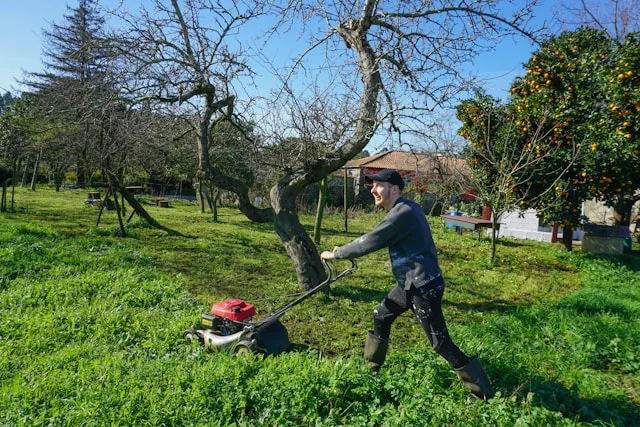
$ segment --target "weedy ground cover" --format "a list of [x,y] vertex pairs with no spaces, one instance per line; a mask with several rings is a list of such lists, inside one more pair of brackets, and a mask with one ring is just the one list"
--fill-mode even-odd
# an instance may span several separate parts
[[[331,293],[314,296],[282,317],[293,344],[291,351],[273,358],[253,354],[243,359],[223,352],[211,354],[181,338],[181,332],[199,319],[212,303],[233,296],[255,304],[261,316],[282,306],[299,291],[290,260],[269,225],[251,223],[234,209],[222,208],[218,224],[191,203],[172,201],[169,209],[156,208],[150,199],[142,201],[156,219],[182,235],[170,235],[135,220],[128,228],[129,238],[119,238],[115,213],[104,212],[100,227],[95,227],[97,210],[84,204],[85,191],[54,191],[42,188],[35,192],[17,191],[16,212],[0,215],[0,425],[9,425],[394,425],[633,425],[640,416],[640,263],[638,255],[610,258],[563,252],[557,245],[509,240],[500,242],[498,265],[488,265],[489,242],[468,234],[458,235],[431,218],[447,285],[444,307],[452,336],[466,353],[479,355],[498,395],[487,404],[472,401],[450,368],[430,348],[417,322],[407,314],[394,324],[389,360],[378,376],[360,366],[365,330],[371,327],[371,311],[393,285],[385,251],[361,259],[358,272],[332,285]],[[348,233],[343,232],[343,218],[331,214],[326,218],[321,250],[345,243],[374,226],[383,214],[360,212],[351,216]],[[311,229],[313,216],[302,214],[302,222]]]

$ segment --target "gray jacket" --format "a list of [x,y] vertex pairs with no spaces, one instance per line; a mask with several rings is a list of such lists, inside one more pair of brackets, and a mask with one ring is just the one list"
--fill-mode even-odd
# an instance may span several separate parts
[[389,247],[389,254],[393,273],[399,285],[408,290],[412,285],[416,288],[422,287],[434,279],[441,276],[441,270],[438,263],[437,252],[427,220],[420,206],[416,203],[400,197],[382,221],[370,232],[339,248],[334,254],[336,259],[351,259],[360,257],[385,247]]

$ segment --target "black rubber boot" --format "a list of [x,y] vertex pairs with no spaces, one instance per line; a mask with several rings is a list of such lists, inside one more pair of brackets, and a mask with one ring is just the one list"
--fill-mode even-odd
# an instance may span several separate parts
[[476,357],[472,357],[467,365],[463,367],[455,369],[458,376],[474,397],[479,400],[486,400],[492,398],[494,395],[488,378],[482,367],[478,358]]
[[364,359],[366,364],[374,370],[378,370],[385,360],[389,342],[388,339],[383,339],[373,334],[373,331],[369,330],[367,334],[364,350]]

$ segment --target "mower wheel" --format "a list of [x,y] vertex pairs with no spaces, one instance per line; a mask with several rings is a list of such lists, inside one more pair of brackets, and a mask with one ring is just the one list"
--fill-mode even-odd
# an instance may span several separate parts
[[196,333],[195,329],[191,328],[188,329],[184,331],[183,330],[182,336],[191,342],[202,342],[202,338]]
[[235,345],[233,350],[235,354],[243,356],[253,352],[253,348],[254,346],[252,342],[248,340],[241,340]]

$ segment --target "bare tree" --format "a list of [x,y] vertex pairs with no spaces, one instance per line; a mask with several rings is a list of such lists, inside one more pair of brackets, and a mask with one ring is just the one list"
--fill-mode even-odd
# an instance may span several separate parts
[[[263,210],[252,205],[248,197],[250,184],[224,173],[209,161],[208,134],[219,121],[236,119],[240,104],[238,82],[247,82],[251,71],[235,36],[240,26],[261,15],[264,7],[246,0],[227,5],[203,0],[166,1],[154,0],[154,14],[145,10],[136,18],[123,16],[127,23],[129,63],[134,65],[133,72],[124,79],[132,90],[150,102],[175,103],[198,116],[194,127],[198,142],[199,170],[217,187],[234,192],[238,197],[240,210],[251,220],[272,223],[295,267],[302,288],[308,288],[325,278],[316,247],[300,222],[297,214],[296,197],[308,185],[318,182],[341,167],[363,150],[376,134],[385,129],[401,137],[403,130],[420,127],[420,120],[467,88],[469,77],[461,73],[461,64],[472,60],[477,53],[494,45],[503,36],[516,35],[534,38],[535,34],[528,29],[534,0],[519,7],[509,16],[499,2],[487,0],[454,1],[450,0],[430,1],[411,0],[402,2],[377,0],[323,2],[289,1],[280,11],[273,33],[289,27],[309,35],[310,47],[294,64],[285,82],[289,84],[304,74],[323,73],[328,84],[322,95],[343,97],[346,103],[355,107],[349,121],[325,150],[285,168],[270,192],[270,207]],[[322,52],[324,59],[312,67],[305,67],[305,61],[315,52]],[[283,129],[280,140],[288,135]]]
[[[233,52],[234,38],[240,26],[261,13],[259,4],[236,2],[228,7],[222,4],[200,0],[162,2],[156,0],[152,3],[153,11],[142,8],[139,17],[127,14],[119,16],[127,23],[122,48],[127,67],[121,81],[125,83],[124,91],[136,96],[135,101],[153,107],[174,105],[173,113],[182,115],[183,119],[188,122],[198,141],[199,168],[203,174],[210,175],[213,182],[222,180],[239,195],[243,212],[256,221],[269,220],[264,212],[254,209],[246,196],[248,186],[243,182],[223,175],[210,166],[209,151],[209,134],[218,123],[232,117],[236,103],[233,83],[242,76],[248,77],[252,72],[245,62],[240,48]],[[208,23],[200,22],[208,12]]]
[[[262,162],[276,171],[277,176],[282,176],[283,172],[294,170],[304,164],[326,156],[350,131],[354,124],[354,117],[357,111],[357,100],[350,94],[326,96],[317,80],[297,93],[288,88],[288,83],[285,77],[279,76],[284,88],[279,94],[268,101],[265,115],[260,121],[260,130],[266,138],[265,143],[261,145]],[[320,242],[320,232],[326,199],[328,180],[325,176],[319,183],[319,193],[313,239],[316,244]]]
[[18,178],[18,173],[22,161],[25,160],[25,174],[27,168],[28,158],[37,148],[32,139],[30,125],[34,119],[34,113],[38,111],[31,106],[30,95],[24,95],[6,108],[0,115],[0,185],[2,185],[2,196],[0,200],[0,212],[7,211],[6,198],[7,185],[11,184],[12,188],[12,197],[11,208],[13,211],[13,203],[15,192],[15,185]]

